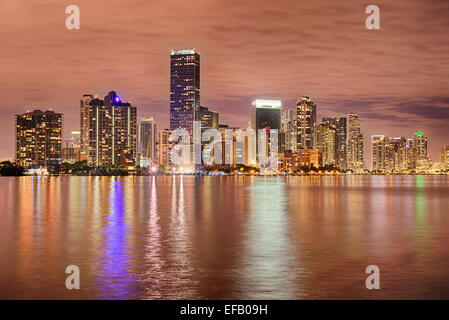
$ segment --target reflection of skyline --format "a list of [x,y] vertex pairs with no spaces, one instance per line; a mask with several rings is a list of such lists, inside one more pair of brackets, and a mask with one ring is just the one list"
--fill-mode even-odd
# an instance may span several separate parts
[[[448,284],[445,273],[449,267],[447,197],[449,182],[445,177],[303,177],[299,178],[253,177],[158,177],[68,177],[4,178],[0,187],[0,240],[4,245],[0,247],[0,288],[9,287],[7,291],[0,289],[0,298],[22,297],[37,298],[145,298],[150,299],[173,298],[293,298],[369,298],[362,285],[365,278],[363,267],[366,263],[380,264],[384,286],[376,297],[390,298],[395,296],[416,298],[422,296],[443,297]],[[65,268],[68,264],[80,265],[82,291],[70,292],[64,288]]]

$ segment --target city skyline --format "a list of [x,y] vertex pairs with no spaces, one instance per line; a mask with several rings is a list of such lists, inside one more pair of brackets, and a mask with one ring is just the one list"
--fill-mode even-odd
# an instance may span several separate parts
[[[100,94],[114,88],[139,108],[139,117],[153,116],[161,128],[168,127],[169,62],[166,55],[171,48],[198,48],[202,54],[202,104],[220,113],[221,122],[243,127],[247,126],[250,102],[257,98],[280,99],[286,107],[294,110],[296,99],[304,95],[309,95],[318,106],[317,118],[342,116],[352,112],[359,112],[365,143],[365,163],[370,164],[370,136],[378,134],[409,137],[415,130],[422,130],[429,138],[429,154],[436,161],[441,147],[448,144],[449,130],[445,124],[449,118],[447,91],[446,34],[449,28],[444,19],[448,6],[439,0],[428,6],[422,1],[411,4],[401,1],[393,3],[378,1],[382,14],[380,31],[368,31],[364,26],[364,4],[354,1],[355,6],[319,1],[316,5],[284,1],[282,6],[266,3],[254,7],[233,3],[196,1],[201,10],[194,11],[180,1],[171,13],[172,1],[165,4],[142,4],[138,10],[115,3],[103,6],[100,14],[92,4],[82,2],[82,26],[79,31],[69,32],[63,27],[63,5],[51,0],[39,6],[19,1],[5,1],[2,6],[5,17],[0,26],[15,36],[7,37],[3,54],[5,76],[0,80],[5,92],[1,103],[0,158],[12,158],[14,154],[12,115],[31,109],[52,108],[65,115],[64,138],[79,126],[77,120],[79,95],[86,93]],[[123,28],[102,23],[112,16],[129,27]],[[266,22],[263,27],[245,23],[248,17]],[[298,22],[294,11],[307,13]],[[180,27],[187,22],[193,27],[189,31]],[[118,42],[123,50],[111,50]],[[300,43],[302,50],[291,50]],[[79,50],[89,44],[91,50]],[[180,12],[190,12],[185,18]],[[178,20],[166,19],[175,15]],[[242,108],[248,108],[248,112],[241,112]],[[419,26],[410,21],[420,21]],[[313,27],[305,28],[312,21]],[[18,22],[12,25],[11,18]],[[222,22],[231,19],[228,25]],[[29,55],[32,51],[40,54]]]

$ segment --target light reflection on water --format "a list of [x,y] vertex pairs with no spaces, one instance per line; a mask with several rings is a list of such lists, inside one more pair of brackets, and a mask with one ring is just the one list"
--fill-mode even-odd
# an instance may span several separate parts
[[[222,177],[163,176],[157,177],[40,177],[0,178],[0,298],[107,299],[304,299],[327,298],[449,298],[449,217],[448,204],[449,178],[440,176],[257,177]],[[81,291],[65,290],[65,267],[72,263],[81,268]],[[379,265],[381,272],[381,291],[365,290],[365,267],[370,264]]]

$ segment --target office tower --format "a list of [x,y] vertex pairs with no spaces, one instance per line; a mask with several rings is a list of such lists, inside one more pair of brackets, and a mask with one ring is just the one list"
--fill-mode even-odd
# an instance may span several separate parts
[[200,106],[197,112],[197,121],[201,121],[201,130],[213,128],[218,129],[219,123],[219,114],[216,112],[210,111],[207,107],[201,106]]
[[178,128],[186,128],[191,135],[193,132],[193,123],[197,118],[197,112],[200,106],[200,54],[194,49],[190,50],[171,50],[170,69],[170,130],[174,130]]
[[340,117],[338,118],[323,118],[322,124],[327,127],[335,129],[335,139],[336,161],[336,165],[342,170],[347,170],[347,117]]
[[156,162],[157,154],[156,149],[157,139],[158,137],[157,124],[153,117],[148,117],[150,118],[145,118],[141,120],[139,128],[139,145],[140,153],[146,165],[150,165],[151,163]]
[[282,102],[279,100],[271,100],[257,99],[252,102],[251,115],[251,128],[255,130],[264,129],[275,129],[280,130],[281,126],[281,120]]
[[309,97],[304,96],[298,100],[296,105],[297,107],[297,117],[296,121],[297,137],[297,149],[315,149],[316,139],[315,135],[316,133],[316,115],[317,109],[316,104],[311,101]]
[[[279,132],[281,128],[281,124],[282,102],[279,100],[273,100],[257,99],[252,102],[251,111],[251,121],[250,125],[253,130],[255,130],[256,136],[256,151],[257,157],[260,161],[260,157],[264,154],[268,157],[270,154],[270,143],[271,141],[270,130],[278,130],[278,140],[279,138]],[[267,134],[265,150],[265,154],[259,148],[258,142],[259,137],[258,130],[261,129],[266,130]],[[279,150],[279,142],[278,144],[278,152]]]
[[448,170],[449,168],[449,145],[445,145],[447,146],[443,146],[439,153],[439,159],[440,165],[442,170]]
[[81,139],[80,134],[81,136],[80,131],[71,131],[71,141],[70,141],[73,148],[80,148],[80,143]]
[[322,151],[323,159],[323,165],[334,166],[336,163],[336,152],[335,148],[336,144],[336,130],[321,123],[316,129],[316,148]]
[[372,155],[372,171],[383,171],[384,169],[384,161],[385,155],[384,157],[385,147],[385,136],[383,135],[373,135],[371,139]]
[[175,143],[170,141],[171,130],[169,129],[162,129],[164,130],[159,130],[158,147],[159,166],[168,166],[171,164],[170,159],[170,150],[174,144]]
[[90,95],[84,95],[82,99],[80,108],[81,114],[81,152],[90,165],[98,166],[119,165],[131,168],[136,165],[137,151],[137,109],[128,102],[122,102],[119,96],[114,91],[110,91],[103,101]]
[[281,123],[280,138],[279,138],[281,146],[280,148],[280,152],[291,151],[293,152],[296,151],[296,137],[295,122],[293,119],[293,114],[292,110],[286,109],[282,109]]
[[363,136],[360,129],[360,122],[359,115],[351,112],[348,116],[348,136],[347,159],[347,168],[354,171],[359,171],[363,170],[364,166],[364,143]]
[[49,110],[44,112],[40,110],[36,110],[16,115],[16,160],[19,165],[28,168],[48,168],[60,164],[62,156],[62,114]]

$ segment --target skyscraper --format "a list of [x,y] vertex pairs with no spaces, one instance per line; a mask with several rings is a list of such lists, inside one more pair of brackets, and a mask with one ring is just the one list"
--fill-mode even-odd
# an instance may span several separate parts
[[372,155],[372,171],[383,171],[385,168],[384,160],[385,158],[385,136],[383,135],[373,135],[371,139]]
[[296,121],[297,137],[297,149],[314,149],[316,144],[316,115],[317,109],[316,104],[311,101],[309,97],[304,96],[298,100],[296,105],[297,107],[297,117]]
[[162,166],[169,166],[170,164],[170,151],[174,143],[170,141],[171,130],[169,129],[159,130],[158,147],[159,165]]
[[16,160],[18,164],[26,168],[46,168],[60,164],[62,156],[62,114],[49,110],[44,112],[40,110],[36,110],[16,115]]
[[257,99],[253,101],[251,111],[251,128],[255,130],[263,129],[275,129],[279,130],[281,127],[281,120],[282,102],[279,100],[273,100]]
[[[265,155],[270,155],[270,144],[271,140],[270,131],[274,129],[279,131],[281,127],[281,122],[282,102],[279,100],[273,100],[257,99],[252,102],[251,113],[251,127],[256,133],[256,152],[259,160],[263,150],[259,150],[258,140],[259,138],[258,129],[265,129],[268,135],[266,141],[267,142]],[[279,149],[279,143],[278,145],[278,151]]]
[[443,146],[439,153],[439,159],[440,165],[443,170],[448,170],[449,168],[449,145],[445,145],[447,146]]
[[103,101],[90,95],[84,95],[82,99],[80,108],[81,116],[81,150],[89,164],[97,166],[114,165],[120,165],[128,167],[132,167],[136,165],[137,150],[137,109],[128,102],[122,102],[120,98],[115,91],[110,91]]
[[348,133],[347,164],[347,168],[355,171],[359,171],[363,170],[364,166],[364,143],[363,136],[360,129],[360,122],[359,115],[351,112],[348,116]]
[[316,135],[316,148],[321,150],[323,155],[323,165],[330,165],[334,166],[336,163],[336,156],[335,147],[336,145],[335,140],[336,134],[336,130],[321,123],[316,130],[317,134]]
[[413,140],[413,145],[416,158],[417,157],[421,156],[426,157],[428,153],[427,150],[427,138],[423,132],[422,131],[418,131],[414,133]]
[[145,118],[141,120],[139,128],[139,142],[140,154],[150,165],[152,162],[156,162],[157,155],[156,150],[156,146],[158,137],[157,124],[153,117],[148,117],[150,118]]
[[171,50],[170,71],[170,130],[174,130],[178,128],[186,128],[191,135],[193,132],[193,123],[197,118],[197,112],[200,107],[200,54],[194,49],[190,50]]
[[292,110],[287,109],[283,109],[282,112],[281,123],[280,142],[281,146],[280,148],[280,152],[291,151],[293,152],[296,151],[297,144],[296,143],[296,131],[295,122],[293,118],[293,114]]
[[342,170],[346,170],[347,166],[347,117],[341,117],[339,118],[323,118],[322,123],[326,126],[330,128],[334,128],[336,137],[335,138],[336,162],[336,165]]

